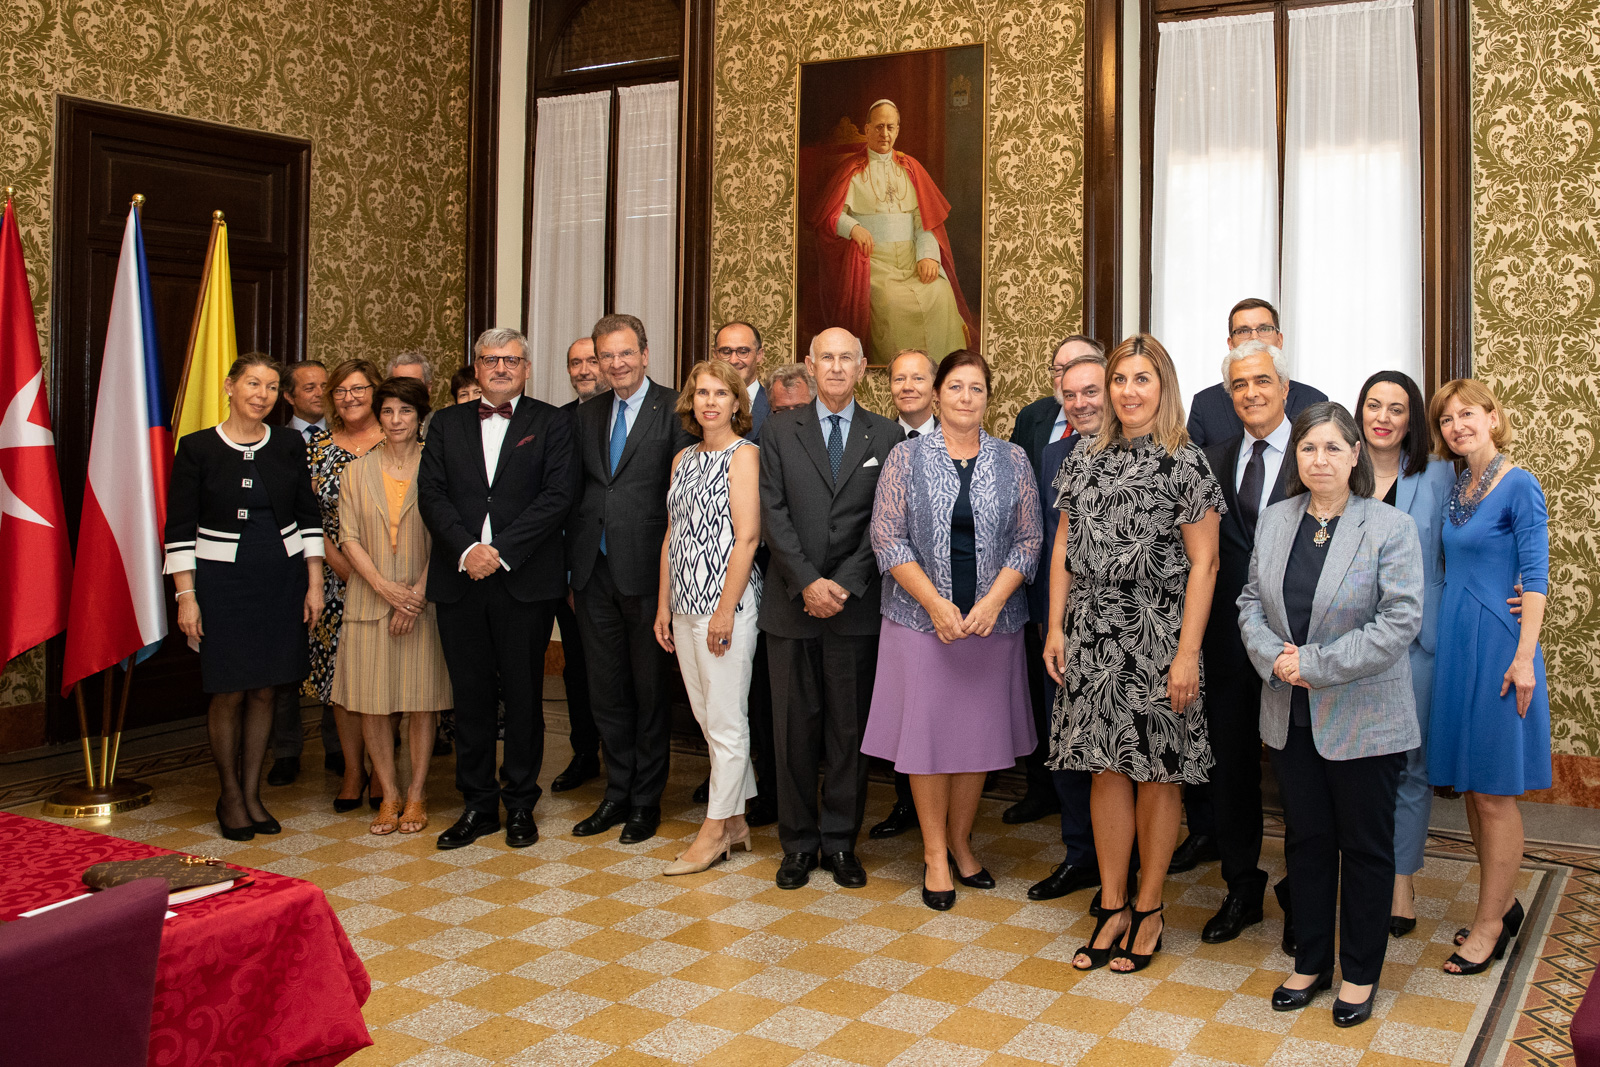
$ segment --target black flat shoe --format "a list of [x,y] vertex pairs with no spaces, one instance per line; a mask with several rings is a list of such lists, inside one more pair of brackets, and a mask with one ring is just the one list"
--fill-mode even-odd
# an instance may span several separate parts
[[[954,889],[943,891],[933,891],[928,888],[926,882],[928,866],[925,863],[922,890],[922,900],[928,908],[938,911],[949,911],[955,903],[956,893]],[[959,876],[952,863],[952,874]]]
[[746,814],[746,823],[751,827],[761,827],[778,822],[778,814],[776,802],[769,797],[759,795],[748,803]]
[[275,760],[266,777],[267,784],[276,787],[286,786],[293,783],[297,778],[300,772],[300,761],[298,757],[280,757]]
[[603,832],[626,821],[628,817],[628,808],[620,802],[607,799],[602,801],[592,814],[575,825],[572,831],[573,835],[579,837],[592,836]]
[[661,815],[660,808],[656,806],[639,806],[631,809],[628,814],[622,831],[618,840],[620,844],[635,844],[645,842],[653,838],[659,826]]
[[269,814],[265,820],[253,821],[253,828],[255,833],[263,835],[275,835],[282,832],[281,823]]
[[809,879],[809,874],[817,865],[817,856],[813,853],[794,852],[785,854],[776,875],[775,884],[779,889],[792,890],[804,887]]
[[1023,800],[1005,809],[1002,814],[1002,822],[1008,825],[1016,825],[1023,824],[1059,814],[1060,808],[1058,799],[1053,796],[1047,798],[1034,796],[1025,796]]
[[440,850],[450,850],[466,846],[479,838],[500,831],[500,823],[497,813],[489,813],[473,810],[466,810],[452,826],[439,834],[436,840],[436,848]]
[[947,854],[948,862],[956,881],[965,886],[976,889],[986,890],[995,888],[996,882],[986,868],[980,867],[979,871],[972,875],[962,875],[953,854]]
[[337,775],[343,776],[345,769],[345,759],[342,752],[325,753],[324,762],[324,766],[325,770]]
[[1515,934],[1510,924],[1503,922],[1503,927],[1490,956],[1481,961],[1472,961],[1457,953],[1450,954],[1445,964],[1456,964],[1458,971],[1444,970],[1444,973],[1457,976],[1475,975],[1483,972],[1504,956],[1507,946]]
[[370,776],[364,778],[360,791],[355,798],[347,799],[336,796],[333,799],[333,810],[337,813],[347,813],[361,807],[363,797],[370,784]]
[[1027,894],[1029,900],[1040,901],[1056,899],[1088,887],[1099,886],[1101,879],[1097,866],[1074,866],[1065,861],[1057,865],[1049,876],[1030,887]]
[[1168,874],[1183,873],[1193,869],[1201,863],[1220,860],[1220,852],[1215,839],[1208,835],[1190,833],[1174,852],[1168,867]]
[[216,807],[216,818],[220,833],[225,839],[235,841],[250,841],[255,835],[255,829],[253,824],[238,828],[229,827],[222,819],[221,802],[219,798]]
[[883,839],[896,836],[907,831],[918,827],[918,821],[915,809],[912,805],[896,804],[886,818],[869,829],[870,839]]
[[866,885],[867,879],[866,872],[854,853],[850,851],[842,851],[830,854],[824,854],[820,859],[820,868],[833,874],[835,883],[843,888],[860,888]]
[[1237,938],[1246,926],[1257,924],[1263,921],[1262,907],[1259,899],[1250,905],[1243,897],[1229,893],[1214,917],[1206,923],[1202,931],[1202,940],[1209,945],[1228,942]]
[[[1524,920],[1525,913],[1519,900],[1514,900],[1513,904],[1503,917],[1502,921],[1505,927],[1511,930],[1513,938],[1517,935]],[[1455,932],[1454,942],[1458,947],[1465,942],[1470,935],[1470,927],[1462,927]]]
[[1280,984],[1272,995],[1271,1006],[1274,1011],[1284,1012],[1302,1009],[1311,1003],[1319,992],[1331,989],[1333,973],[1331,969],[1318,976],[1311,986],[1299,989],[1292,989]]
[[598,775],[598,760],[592,756],[574,756],[565,769],[552,780],[550,788],[555,793],[565,792],[577,788]]
[[692,801],[697,804],[704,804],[709,802],[709,787],[710,783],[709,776],[696,787],[692,795]]
[[1335,1025],[1342,1028],[1352,1027],[1364,1022],[1370,1017],[1374,1004],[1378,986],[1375,981],[1365,1001],[1356,1005],[1336,998],[1332,1010],[1332,1020]]
[[1119,970],[1114,973],[1129,974],[1140,972],[1147,967],[1155,954],[1161,951],[1164,934],[1164,917],[1162,934],[1158,935],[1156,944],[1152,952],[1145,954],[1134,953],[1132,949],[1144,920],[1164,911],[1164,903],[1156,908],[1148,911],[1131,910],[1132,921],[1124,939],[1127,947],[1119,945],[1112,955],[1112,959],[1126,959],[1133,963],[1132,967],[1124,971]]
[[505,840],[508,847],[521,848],[530,846],[538,841],[539,833],[531,809],[512,809],[507,811]]
[[1408,917],[1391,915],[1389,927],[1390,935],[1395,938],[1403,938],[1413,931],[1418,923],[1416,917]]

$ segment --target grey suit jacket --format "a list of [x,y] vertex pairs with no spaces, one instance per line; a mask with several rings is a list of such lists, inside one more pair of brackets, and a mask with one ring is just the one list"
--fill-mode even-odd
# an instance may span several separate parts
[[[761,630],[779,637],[810,638],[821,636],[825,627],[839,635],[872,636],[880,632],[881,578],[868,534],[879,475],[891,449],[904,438],[899,426],[857,404],[835,484],[814,403],[770,415],[762,430],[760,475],[763,533],[770,555],[759,620]],[[843,610],[825,621],[804,613],[803,589],[822,576],[835,581],[851,593]]]
[[[1424,573],[1415,523],[1410,516],[1379,501],[1352,496],[1330,542],[1314,598],[1307,644],[1300,647],[1300,676],[1309,683],[1312,732],[1318,752],[1328,760],[1344,760],[1407,751],[1421,744],[1407,650],[1422,625]],[[1290,634],[1282,590],[1291,547],[1310,498],[1303,494],[1270,506],[1261,516],[1248,581],[1238,599],[1240,632],[1252,663],[1267,683],[1261,691],[1260,730],[1264,742],[1276,750],[1285,747],[1289,725],[1291,688],[1271,671]]]

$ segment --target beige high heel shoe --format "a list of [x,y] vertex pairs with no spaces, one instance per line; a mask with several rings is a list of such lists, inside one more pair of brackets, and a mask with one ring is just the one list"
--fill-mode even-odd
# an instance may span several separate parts
[[721,843],[721,849],[705,862],[699,863],[684,861],[680,856],[661,873],[666,876],[676,876],[700,873],[730,858],[733,848],[742,844],[747,851],[751,851],[751,843],[747,826],[744,834],[737,838],[724,837]]

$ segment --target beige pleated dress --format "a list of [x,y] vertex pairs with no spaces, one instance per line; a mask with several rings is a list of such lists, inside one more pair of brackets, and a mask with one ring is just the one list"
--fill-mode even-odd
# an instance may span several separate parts
[[[438,633],[435,606],[428,602],[409,635],[393,636],[388,633],[393,607],[355,572],[348,581],[331,698],[352,712],[367,714],[438,711],[453,707],[453,695]],[[382,577],[414,585],[426,569],[432,541],[417,509],[417,479],[397,480],[383,471],[383,445],[350,464],[343,473],[339,498],[340,546],[359,542]]]

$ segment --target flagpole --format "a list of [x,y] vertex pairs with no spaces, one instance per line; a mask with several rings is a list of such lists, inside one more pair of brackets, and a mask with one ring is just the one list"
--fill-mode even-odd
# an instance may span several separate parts
[[[210,281],[215,249],[219,231],[225,224],[224,212],[219,209],[212,212],[212,224],[203,266],[198,298],[193,316],[183,367],[175,397],[172,419],[174,434],[178,431],[180,418],[185,397],[195,344],[205,304],[205,297]],[[135,201],[142,203],[141,195]]]
[[114,783],[129,696],[131,688],[131,677],[134,666],[134,659],[130,657],[124,676],[124,683],[118,709],[110,757],[110,764],[105,785],[108,787]]
[[95,778],[90,737],[87,721],[82,680],[75,685],[76,707],[80,728],[80,734],[87,779],[87,788],[91,790],[95,787]]

